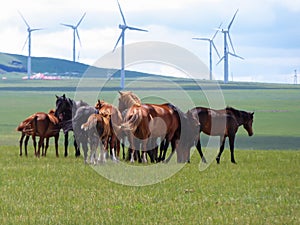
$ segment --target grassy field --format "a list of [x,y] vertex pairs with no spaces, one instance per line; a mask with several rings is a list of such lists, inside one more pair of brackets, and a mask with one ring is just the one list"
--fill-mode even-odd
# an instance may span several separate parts
[[[237,165],[231,164],[228,148],[223,154],[220,166],[214,162],[204,171],[199,171],[200,159],[196,152],[192,155],[191,162],[169,178],[152,185],[138,187],[122,185],[108,180],[99,174],[90,166],[84,165],[82,158],[75,159],[72,149],[68,158],[56,158],[52,141],[47,158],[35,159],[31,144],[28,158],[18,156],[18,144],[19,134],[14,130],[19,122],[29,115],[37,111],[47,111],[55,106],[55,94],[60,95],[64,93],[70,97],[75,97],[78,80],[50,81],[8,81],[0,81],[0,165],[2,169],[0,173],[0,224],[7,224],[300,224],[300,150],[300,103],[300,88],[292,85],[250,84],[244,83],[221,86],[226,104],[240,109],[255,112],[254,129],[254,137],[247,137],[244,129],[240,128],[236,141],[236,155]],[[166,89],[158,90],[160,85],[166,88],[168,84],[146,81],[144,90],[140,87],[133,90],[140,96],[151,96],[144,99],[159,102],[165,99],[173,100],[184,109],[189,107],[184,96],[180,95],[174,85]],[[109,102],[115,102],[117,97],[117,80],[107,84],[102,92],[96,89],[101,80],[95,80],[88,90],[83,91],[76,97],[84,97],[90,104],[94,104],[95,98],[99,97]],[[197,105],[209,106],[204,93],[191,82],[175,80]],[[120,168],[120,175],[133,177],[144,175],[128,174]],[[163,165],[168,171],[173,165]],[[119,166],[108,163],[107,168]],[[64,154],[60,144],[60,156]],[[208,82],[203,86],[210,86]],[[204,142],[208,139],[203,137]]]

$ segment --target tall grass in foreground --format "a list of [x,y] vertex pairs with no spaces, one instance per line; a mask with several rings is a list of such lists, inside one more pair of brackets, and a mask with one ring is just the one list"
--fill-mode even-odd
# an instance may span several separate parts
[[0,146],[0,153],[0,182],[0,224],[7,224],[300,224],[300,151],[236,151],[237,165],[231,164],[228,150],[224,152],[220,166],[214,162],[203,172],[198,171],[199,157],[195,151],[190,163],[172,177],[155,185],[140,187],[125,186],[110,182],[95,172],[90,166],[84,165],[82,158],[76,159],[72,155],[67,158],[55,158],[54,149],[50,149],[49,155],[45,158],[35,159],[30,151],[28,158],[18,156],[18,148],[12,146],[6,147]]

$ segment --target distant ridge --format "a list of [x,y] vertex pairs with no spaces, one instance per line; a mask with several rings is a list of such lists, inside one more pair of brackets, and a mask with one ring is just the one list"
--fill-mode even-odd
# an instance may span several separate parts
[[[85,64],[71,61],[63,59],[52,58],[48,57],[32,57],[32,74],[39,73],[49,74],[53,76],[70,76],[81,77],[89,68],[89,77],[106,77],[110,76],[115,77],[120,77],[120,71],[113,69],[108,69],[95,67]],[[5,53],[0,53],[0,74],[11,73],[11,72],[22,73],[26,73],[27,69],[27,56],[15,54]],[[139,77],[148,77],[153,75],[140,72],[130,71],[126,71],[126,77],[130,78]]]

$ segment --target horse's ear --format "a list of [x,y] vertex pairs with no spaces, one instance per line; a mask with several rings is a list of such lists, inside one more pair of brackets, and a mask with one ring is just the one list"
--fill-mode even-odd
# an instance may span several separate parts
[[252,112],[251,115],[252,117],[254,114],[254,112]]
[[121,96],[123,96],[123,92],[122,91],[118,91]]
[[55,95],[58,100],[59,96]]
[[62,97],[65,99],[66,97],[64,93]]

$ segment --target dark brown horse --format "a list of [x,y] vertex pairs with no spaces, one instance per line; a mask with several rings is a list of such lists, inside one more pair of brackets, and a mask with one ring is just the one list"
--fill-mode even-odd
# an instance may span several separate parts
[[[108,112],[104,112],[102,111],[98,113],[100,114],[94,114],[90,115],[86,123],[85,123],[81,125],[81,129],[85,130],[88,134],[87,135],[89,139],[91,152],[90,157],[91,163],[95,164],[98,162],[96,161],[105,162],[106,160],[106,155],[108,151],[108,144],[109,140],[111,137],[111,114]],[[99,142],[101,145],[100,152],[98,160],[96,159],[97,149],[99,145]],[[114,150],[113,152],[113,159],[115,159]]]
[[[49,140],[50,136],[55,138],[55,143],[56,155],[58,158],[58,147],[59,131],[60,129],[58,124],[58,120],[54,115],[54,110],[50,110],[49,113],[39,112],[38,112],[34,114],[30,117],[25,120],[25,121],[29,121],[24,125],[24,127],[22,131],[22,135],[24,134],[28,136],[28,138],[31,134],[33,140],[35,152],[35,154],[38,158],[40,155],[40,150],[42,147],[42,156],[46,156],[47,151],[49,144]],[[38,149],[36,152],[36,136],[40,137],[39,138]],[[43,150],[44,143],[44,139],[46,139],[45,153]],[[27,156],[27,149],[25,149],[25,153]],[[18,128],[20,129],[22,123],[21,123]],[[20,156],[21,154],[21,146],[20,148]]]
[[56,106],[55,115],[60,121],[60,125],[63,130],[65,137],[65,158],[68,154],[68,135],[69,131],[73,131],[74,137],[75,156],[78,157],[80,156],[80,145],[82,146],[84,154],[84,158],[86,161],[88,151],[87,140],[88,138],[81,128],[81,125],[86,122],[89,116],[95,112],[95,108],[82,101],[75,101],[72,99],[68,98],[64,95],[60,96],[56,96]]
[[[225,141],[228,136],[229,141],[231,156],[231,162],[236,163],[234,156],[234,146],[235,136],[238,129],[242,124],[244,128],[247,131],[249,136],[253,136],[253,131],[252,126],[254,113],[247,112],[235,109],[231,107],[226,108],[221,110],[216,110],[208,108],[202,107],[197,107],[191,110],[192,112],[197,113],[201,126],[200,133],[203,132],[208,135],[215,136],[220,136],[220,149],[217,157],[216,158],[217,163],[220,163],[220,158],[224,149]],[[206,162],[202,152],[200,140],[200,134],[196,146],[199,153],[203,161]]]
[[[104,101],[98,100],[96,104],[95,103],[95,107],[99,112],[99,114],[103,113],[105,114],[107,113],[111,115],[110,118],[111,133],[109,142],[111,155],[113,160],[116,161],[115,154],[119,159],[120,151],[120,139],[122,139],[124,135],[122,133],[122,129],[121,131],[120,126],[122,122],[122,116],[119,110],[114,106]],[[123,160],[125,157],[125,152],[123,147]]]

